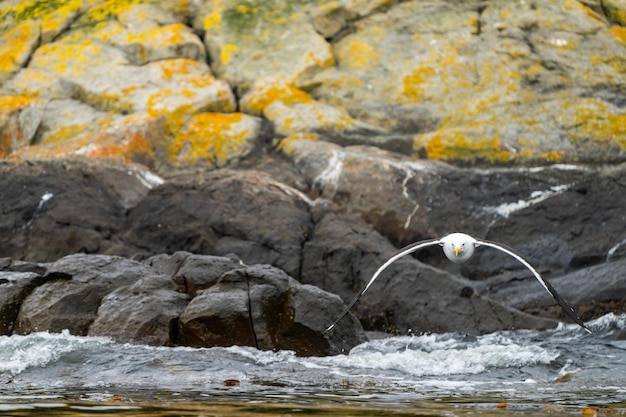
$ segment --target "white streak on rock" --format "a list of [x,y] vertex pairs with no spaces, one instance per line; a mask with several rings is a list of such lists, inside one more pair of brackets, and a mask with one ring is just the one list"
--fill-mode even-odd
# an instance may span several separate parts
[[138,167],[134,166],[128,171],[128,175],[135,176],[147,189],[151,189],[157,186],[161,185],[165,182],[162,178],[150,171],[146,169],[142,169]]
[[609,250],[607,253],[606,260],[608,263],[615,253],[622,245],[626,244],[626,239],[624,239],[611,248]]
[[337,186],[343,169],[343,162],[345,158],[345,153],[339,151],[333,150],[331,156],[328,161],[328,164],[324,170],[315,178],[314,182],[323,186],[328,184],[332,185]]
[[564,192],[569,189],[570,185],[551,186],[549,190],[539,191],[533,191],[528,200],[519,200],[516,202],[502,204],[498,206],[489,206],[484,209],[488,212],[495,213],[503,217],[507,218],[513,213],[539,203]]

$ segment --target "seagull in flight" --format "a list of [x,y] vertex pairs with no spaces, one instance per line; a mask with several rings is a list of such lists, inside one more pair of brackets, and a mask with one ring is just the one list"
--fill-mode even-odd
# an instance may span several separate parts
[[394,262],[400,258],[406,255],[427,247],[439,245],[443,248],[443,252],[449,260],[455,263],[463,263],[470,259],[474,253],[476,247],[483,246],[493,248],[511,256],[528,268],[534,276],[539,282],[550,294],[562,308],[567,315],[587,332],[591,334],[592,332],[576,314],[574,310],[549,282],[544,279],[521,255],[511,248],[505,245],[486,240],[480,240],[463,233],[452,233],[440,239],[431,239],[413,243],[399,250],[377,269],[373,276],[364,288],[358,293],[338,319],[327,328],[326,332],[332,330],[339,321],[344,318],[363,295],[383,271]]

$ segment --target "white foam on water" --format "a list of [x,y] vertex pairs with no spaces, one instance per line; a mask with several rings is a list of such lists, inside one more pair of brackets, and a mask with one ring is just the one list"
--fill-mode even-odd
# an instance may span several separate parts
[[472,343],[458,338],[431,335],[398,337],[367,342],[354,348],[348,356],[338,356],[326,359],[322,357],[321,362],[328,361],[328,365],[353,369],[397,371],[410,376],[443,376],[463,374],[478,374],[490,369],[495,369],[540,364],[548,364],[558,357],[560,353],[535,345],[520,345],[501,334],[491,334],[476,338]]
[[24,371],[30,367],[43,367],[59,358],[63,354],[79,349],[92,348],[105,345],[112,343],[110,339],[102,337],[92,337],[88,338],[70,335],[67,330],[60,333],[52,333],[44,332],[34,333],[27,335],[0,336],[0,374],[7,373],[14,376]]

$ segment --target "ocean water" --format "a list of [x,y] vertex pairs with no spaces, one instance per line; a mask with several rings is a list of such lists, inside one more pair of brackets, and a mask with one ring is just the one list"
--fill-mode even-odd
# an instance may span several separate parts
[[402,336],[369,341],[356,347],[349,354],[327,357],[299,357],[289,351],[269,352],[247,347],[211,348],[202,349],[154,347],[116,343],[107,338],[74,336],[67,333],[37,333],[24,336],[0,337],[0,416],[259,416],[263,415],[382,416],[460,416],[547,415],[626,416],[626,315],[610,314],[589,323],[595,334],[589,335],[575,325],[563,325],[548,331],[515,330],[476,336],[455,333]]

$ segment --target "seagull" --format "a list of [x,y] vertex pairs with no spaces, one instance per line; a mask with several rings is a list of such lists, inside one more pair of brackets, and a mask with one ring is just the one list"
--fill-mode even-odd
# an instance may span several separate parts
[[511,256],[528,268],[543,287],[556,301],[562,308],[567,315],[587,332],[592,334],[592,332],[576,314],[574,310],[549,282],[544,279],[530,263],[514,250],[506,245],[486,240],[480,240],[463,233],[453,233],[439,239],[433,239],[416,242],[401,249],[392,256],[376,270],[373,276],[364,288],[358,293],[338,319],[325,330],[327,332],[333,329],[339,321],[343,319],[383,271],[395,261],[404,256],[430,246],[441,246],[446,257],[451,261],[455,263],[462,263],[468,261],[473,255],[476,247],[483,246],[493,248]]

